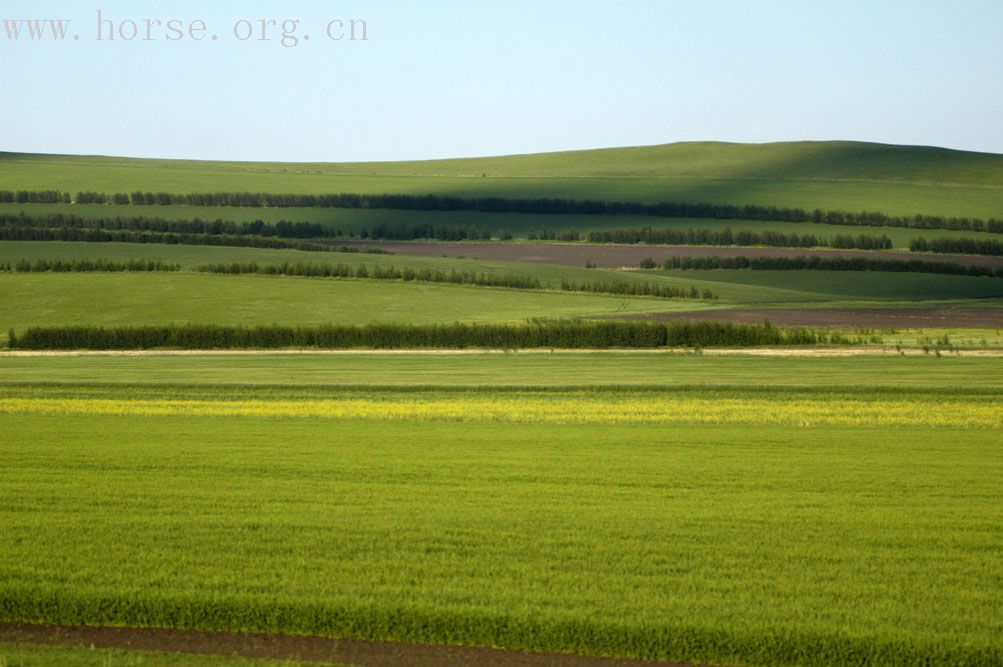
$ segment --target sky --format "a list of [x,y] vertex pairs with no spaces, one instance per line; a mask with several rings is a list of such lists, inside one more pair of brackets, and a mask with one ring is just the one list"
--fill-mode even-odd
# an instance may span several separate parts
[[[999,0],[616,0],[508,0],[494,3],[454,0],[255,0],[243,2],[189,2],[8,0],[0,4],[0,60],[4,95],[0,110],[0,151],[208,159],[290,161],[369,161],[489,155],[709,140],[744,142],[840,139],[939,146],[1003,154],[1003,3]],[[11,38],[7,22],[23,19],[69,19],[65,39],[41,38]],[[365,21],[366,41],[359,22],[353,42],[348,28],[352,19]]]

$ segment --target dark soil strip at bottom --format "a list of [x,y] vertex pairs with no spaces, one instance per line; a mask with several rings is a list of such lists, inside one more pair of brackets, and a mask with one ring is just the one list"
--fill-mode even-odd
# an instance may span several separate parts
[[[1003,269],[1003,257],[917,253],[901,251],[867,251],[797,248],[642,245],[615,245],[572,243],[434,242],[420,241],[338,241],[335,245],[382,248],[399,255],[438,257],[464,257],[469,259],[498,260],[553,264],[583,268],[588,261],[600,268],[637,267],[641,260],[650,257],[660,266],[670,257],[786,257],[819,256],[825,258],[846,258],[861,257],[875,259],[908,261],[915,260]],[[695,277],[700,273],[693,271]]]
[[766,320],[776,325],[788,326],[856,328],[890,328],[901,329],[954,327],[961,328],[1003,328],[1003,309],[989,309],[869,308],[849,308],[845,309],[742,309],[650,314],[631,317],[619,317],[615,319],[640,319],[656,321],[720,321],[744,324],[760,324]]
[[37,625],[0,622],[0,642],[76,646],[198,654],[211,654],[259,659],[298,660],[326,663],[345,663],[362,667],[685,667],[694,667],[678,663],[655,662],[561,654],[526,653],[498,649],[352,640],[337,640],[329,638],[156,629]]

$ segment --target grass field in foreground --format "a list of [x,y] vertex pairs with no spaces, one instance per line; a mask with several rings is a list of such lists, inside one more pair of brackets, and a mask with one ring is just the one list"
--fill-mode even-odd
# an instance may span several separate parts
[[908,250],[911,240],[921,236],[943,238],[999,239],[1001,235],[985,232],[942,230],[925,230],[895,227],[859,227],[822,224],[700,219],[681,219],[639,216],[497,214],[472,212],[409,211],[382,209],[275,208],[192,207],[184,206],[123,206],[84,204],[18,204],[0,203],[0,214],[15,215],[22,212],[35,216],[59,213],[91,218],[126,216],[158,217],[168,219],[230,220],[239,222],[261,220],[274,224],[280,221],[315,222],[348,235],[380,225],[448,225],[462,228],[487,226],[496,239],[504,228],[520,239],[525,239],[529,231],[542,229],[589,231],[648,227],[679,230],[698,229],[765,232],[772,231],[788,234],[814,235],[822,239],[831,239],[838,235],[888,235],[897,250]]
[[5,667],[218,667],[307,667],[308,663],[289,661],[255,660],[221,656],[110,649],[101,649],[83,646],[79,647],[0,643],[0,666]]
[[[975,428],[594,424],[585,430],[573,425],[519,423],[377,422],[359,419],[83,415],[45,416],[0,414],[1,480],[9,498],[0,509],[6,537],[0,544],[0,616],[13,620],[254,630],[692,660],[718,664],[999,664],[1003,628],[999,525],[1003,520],[1002,461],[998,429]],[[881,404],[881,395],[859,396]]]
[[103,192],[160,191],[256,191],[302,193],[337,192],[443,194],[470,196],[597,198],[642,201],[671,200],[854,210],[879,210],[887,213],[998,217],[1003,213],[1003,156],[941,149],[842,142],[800,142],[757,145],[700,143],[461,160],[387,163],[250,163],[153,160],[83,156],[0,154],[0,189],[94,190]]
[[259,388],[300,386],[317,388],[372,387],[420,388],[427,387],[587,388],[592,387],[730,388],[754,392],[760,389],[828,389],[841,391],[921,389],[930,391],[951,388],[997,391],[1003,389],[1003,357],[861,356],[840,358],[703,356],[663,353],[538,353],[534,352],[454,354],[447,352],[413,353],[348,353],[330,354],[177,354],[150,356],[0,356],[0,379],[5,384],[160,385],[239,385]]

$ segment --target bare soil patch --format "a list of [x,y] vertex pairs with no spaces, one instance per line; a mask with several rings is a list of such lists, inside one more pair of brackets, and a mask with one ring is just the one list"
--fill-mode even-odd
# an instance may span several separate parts
[[515,261],[581,267],[590,261],[601,268],[636,267],[642,259],[650,257],[661,266],[670,257],[786,257],[817,256],[833,258],[852,257],[909,261],[914,260],[994,268],[1003,268],[1003,258],[963,255],[932,254],[888,251],[858,251],[850,250],[749,247],[639,245],[596,245],[580,243],[506,243],[498,242],[360,241],[348,242],[338,241],[337,245],[380,248],[402,255],[437,257],[463,257],[475,259]]
[[559,654],[525,653],[498,649],[320,638],[257,634],[244,634],[179,630],[38,625],[14,623],[0,623],[0,642],[77,646],[235,656],[258,659],[299,660],[323,663],[346,663],[363,667],[678,667],[694,667],[683,663],[656,662]]
[[663,313],[617,318],[622,319],[642,319],[658,321],[721,321],[746,324],[760,324],[767,320],[776,325],[790,326],[849,328],[884,328],[907,329],[955,327],[960,328],[1003,328],[1003,309],[980,308],[956,309],[914,308],[867,308],[821,309],[745,309]]

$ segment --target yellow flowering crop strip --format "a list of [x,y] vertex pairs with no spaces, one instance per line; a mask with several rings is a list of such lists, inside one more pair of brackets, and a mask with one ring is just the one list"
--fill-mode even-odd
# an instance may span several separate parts
[[773,424],[799,426],[913,426],[1003,428],[1003,403],[996,401],[974,401],[952,400],[930,401],[893,399],[869,401],[845,399],[694,398],[665,396],[593,399],[570,396],[505,396],[489,397],[410,397],[392,400],[365,398],[310,400],[139,400],[72,398],[0,398],[0,413],[16,414],[314,418],[342,420],[365,419],[388,421],[441,421],[610,424],[633,423],[696,424]]

